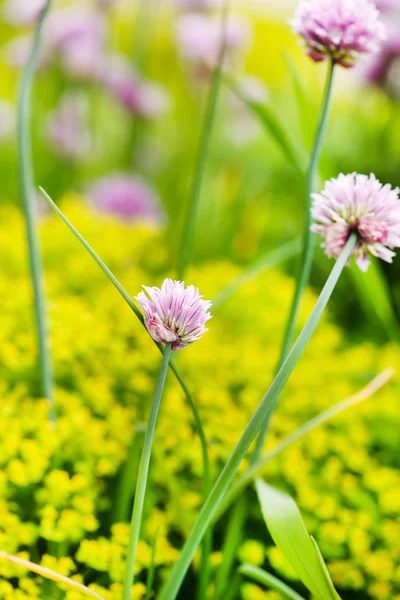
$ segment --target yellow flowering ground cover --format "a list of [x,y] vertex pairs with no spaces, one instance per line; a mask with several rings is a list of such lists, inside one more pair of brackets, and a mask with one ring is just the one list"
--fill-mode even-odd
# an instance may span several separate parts
[[[15,209],[3,209],[0,216],[0,382],[1,404],[0,451],[0,549],[32,560],[86,584],[109,600],[120,599],[128,538],[127,505],[121,502],[121,474],[128,457],[134,473],[143,429],[149,410],[160,356],[148,336],[113,287],[57,217],[45,217],[41,229],[49,305],[56,384],[57,424],[48,423],[46,402],[36,398],[38,383],[24,233],[21,219]],[[400,492],[398,467],[399,385],[396,381],[367,402],[311,434],[271,463],[264,473],[269,482],[285,487],[296,499],[326,559],[336,586],[346,599],[400,600]],[[199,406],[209,443],[213,477],[218,474],[270,382],[294,282],[275,270],[260,276],[214,312],[209,331],[200,342],[177,357],[180,367]],[[170,375],[162,404],[151,468],[152,491],[147,499],[143,536],[138,553],[135,598],[142,599],[156,536],[156,586],[160,587],[194,521],[202,501],[201,448],[194,429],[192,414],[178,385]],[[348,347],[343,333],[329,321],[329,313],[321,324],[298,368],[284,390],[268,442],[269,448],[312,416],[356,391],[388,365],[400,369],[400,348],[393,345],[384,347],[368,343]],[[168,248],[159,232],[131,227],[98,217],[71,201],[64,203],[63,210],[134,296],[143,284],[157,285],[167,276]],[[63,590],[14,566],[0,561],[0,598],[5,600],[80,599],[79,592]],[[269,539],[255,500],[246,527],[246,540],[238,551],[238,561],[266,567],[292,582],[293,574]],[[226,262],[213,262],[191,269],[186,282],[198,285],[206,298],[212,298],[239,272],[237,267]],[[243,599],[280,598],[249,583],[242,583]],[[221,559],[221,541],[226,519],[216,525],[213,560],[215,569]],[[308,291],[301,319],[308,315],[316,296]],[[128,501],[135,484],[132,478]]]

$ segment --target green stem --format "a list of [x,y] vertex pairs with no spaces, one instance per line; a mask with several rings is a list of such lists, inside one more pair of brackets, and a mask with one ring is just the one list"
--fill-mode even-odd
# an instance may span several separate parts
[[251,579],[256,582],[261,584],[278,592],[290,600],[304,600],[304,598],[283,582],[269,573],[259,568],[249,565],[245,565],[239,568],[239,573]]
[[227,28],[227,22],[230,4],[230,0],[225,0],[222,16],[221,28],[222,32],[221,43],[217,64],[213,74],[202,130],[199,150],[195,173],[186,217],[178,260],[177,273],[178,279],[183,280],[190,260],[200,197],[205,174],[212,130],[215,118],[218,97],[221,84],[223,63],[225,52]]
[[[304,291],[308,283],[312,265],[314,252],[313,241],[313,235],[311,231],[312,218],[311,213],[311,204],[312,200],[311,196],[315,189],[315,181],[316,181],[324,136],[326,129],[329,110],[332,93],[335,62],[331,61],[328,72],[327,80],[321,114],[314,145],[307,174],[306,185],[306,194],[305,217],[302,252],[300,262],[300,267],[297,278],[295,290],[292,302],[285,332],[278,367],[279,370],[286,358],[291,347],[296,327],[298,315]],[[256,460],[260,455],[264,446],[270,423],[270,418],[265,421],[258,438],[253,455],[253,460]]]
[[[39,188],[44,197],[51,207],[59,216],[78,240],[84,247],[97,264],[106,275],[134,313],[144,328],[145,328],[143,317],[141,313],[128,293],[110,270],[67,218],[44,190]],[[197,405],[184,379],[175,363],[171,359],[170,367],[182,389],[191,408],[200,440],[202,452],[203,470],[203,489],[204,501],[208,497],[211,487],[211,479],[210,464],[208,450],[208,444]],[[202,565],[208,562],[210,542],[212,533],[210,530],[205,537],[202,555]],[[163,346],[154,342],[161,353],[165,353]],[[205,572],[208,573],[208,565]]]
[[195,552],[212,520],[240,464],[265,420],[269,417],[284,386],[296,365],[316,328],[326,306],[346,263],[348,262],[357,240],[356,234],[352,233],[341,254],[334,266],[309,318],[288,356],[250,421],[214,486],[212,491],[197,520],[166,585],[158,600],[175,600],[186,573],[189,568]]
[[145,432],[145,427],[140,425],[135,428],[134,438],[130,447],[127,459],[122,472],[114,502],[112,521],[117,523],[129,521],[129,516],[132,499],[134,495],[134,491],[141,449]]
[[233,503],[275,457],[309,433],[350,408],[355,406],[369,398],[390,381],[393,377],[395,373],[394,368],[387,368],[364,388],[352,396],[338,403],[312,418],[280,442],[256,462],[251,465],[247,470],[228,491],[215,514],[214,523],[226,512]]
[[38,236],[34,203],[35,199],[35,190],[31,141],[31,112],[32,92],[35,70],[39,53],[44,22],[50,6],[51,0],[47,0],[38,23],[34,36],[32,48],[22,77],[19,95],[18,107],[17,130],[19,161],[19,180],[20,192],[23,205],[29,255],[29,261],[34,299],[34,306],[39,356],[39,361],[41,380],[41,395],[48,401],[50,421],[55,421],[55,416],[53,398],[53,375],[46,310],[43,280],[43,271],[39,240]]
[[137,480],[130,532],[130,537],[128,550],[126,571],[124,583],[123,596],[123,600],[130,600],[131,596],[131,590],[134,578],[134,571],[137,548],[140,534],[147,483],[152,448],[156,424],[162,396],[168,370],[171,353],[171,344],[166,344],[161,370],[156,389],[147,428],[140,462]]

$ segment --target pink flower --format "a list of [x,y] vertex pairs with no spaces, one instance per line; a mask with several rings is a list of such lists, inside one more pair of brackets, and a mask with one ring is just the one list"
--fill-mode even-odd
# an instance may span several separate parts
[[363,66],[362,72],[367,82],[382,88],[395,97],[399,97],[400,93],[400,75],[399,71],[400,55],[400,40],[399,35],[400,21],[398,14],[394,13],[386,16],[385,20],[387,28],[387,38],[379,52],[371,57],[369,61]]
[[[181,56],[199,68],[203,68],[207,69],[214,68],[218,59],[221,47],[221,26],[220,21],[203,15],[195,14],[188,14],[179,18],[177,22],[177,34],[178,48]],[[225,53],[225,59],[228,63],[238,51],[244,47],[250,37],[249,30],[247,23],[238,17],[231,17],[227,22]]]
[[88,154],[90,147],[90,136],[88,128],[89,112],[89,106],[85,97],[77,93],[67,93],[63,97],[59,105],[50,115],[48,121],[47,136],[54,149],[60,154],[71,160],[76,160],[82,158]]
[[295,32],[302,37],[309,55],[314,61],[318,62],[328,58],[345,67],[351,67],[360,55],[367,55],[377,52],[385,38],[385,27],[379,19],[379,12],[372,0],[300,0],[295,16],[291,23]]
[[74,78],[86,80],[97,80],[100,76],[104,61],[103,57],[106,27],[104,16],[97,11],[86,7],[72,6],[60,9],[50,14],[47,24],[46,32],[49,44],[55,53],[60,56],[62,65],[67,73]]
[[143,80],[134,72],[128,60],[123,55],[113,54],[106,59],[101,79],[116,100],[131,113],[142,118],[156,118],[166,111],[169,105],[170,101],[168,94],[162,86],[154,82]]
[[164,215],[160,206],[160,202],[155,192],[139,178],[126,173],[119,173],[100,179],[89,191],[89,197],[93,206],[99,210],[106,213],[111,214],[125,221],[131,221],[135,220],[156,223],[161,223],[164,219]]
[[152,338],[157,342],[172,344],[172,349],[176,350],[187,346],[198,340],[207,330],[205,324],[211,317],[209,310],[212,304],[210,301],[204,301],[197,288],[189,285],[186,289],[183,282],[166,279],[160,288],[143,286],[149,297],[146,296],[144,292],[140,292],[136,298],[144,313],[145,324]]
[[400,246],[400,211],[399,188],[394,189],[388,184],[383,186],[372,173],[369,177],[355,173],[347,175],[342,174],[336,179],[332,179],[326,183],[325,188],[320,194],[313,194],[312,217],[317,223],[312,226],[312,230],[326,239],[322,245],[329,257],[338,258],[352,231],[356,231],[358,235],[358,240],[353,252],[358,266],[363,271],[368,270],[370,254],[390,263],[395,255],[392,249]]
[[6,0],[2,10],[5,20],[12,25],[21,26],[25,26],[34,24],[38,20],[45,5],[45,0]]

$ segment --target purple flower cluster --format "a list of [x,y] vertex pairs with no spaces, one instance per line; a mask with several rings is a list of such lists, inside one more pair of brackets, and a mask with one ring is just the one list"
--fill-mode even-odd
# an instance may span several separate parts
[[336,179],[332,179],[326,183],[325,188],[320,194],[313,194],[312,218],[316,221],[312,228],[314,232],[320,234],[325,240],[323,244],[327,255],[334,258],[338,258],[346,243],[352,230],[358,233],[358,240],[353,253],[356,259],[357,264],[362,271],[367,271],[369,264],[369,255],[375,256],[387,262],[391,262],[395,254],[392,249],[400,247],[400,211],[399,188],[392,189],[390,185],[382,185],[373,174],[369,176],[354,173],[347,175],[342,174]]
[[185,287],[183,282],[166,279],[160,288],[142,286],[148,295],[141,291],[136,298],[143,310],[146,328],[154,340],[160,343],[172,343],[172,350],[183,348],[198,340],[207,330],[205,324],[211,317],[209,310],[213,303],[203,300],[198,289],[193,286]]
[[93,207],[100,211],[114,216],[124,221],[144,221],[150,223],[162,223],[165,218],[160,203],[159,199],[154,191],[139,178],[129,174],[123,173],[118,173],[103,178],[96,182],[88,192],[88,196]]
[[81,159],[87,155],[90,149],[90,135],[88,127],[89,111],[89,107],[87,99],[84,95],[76,93],[65,93],[56,109],[49,115],[47,127],[47,136],[52,146],[57,153],[64,156],[70,160],[77,160]]
[[[219,55],[222,41],[221,36],[221,25],[219,21],[206,15],[194,14],[188,14],[178,18],[176,28],[178,49],[181,56],[195,67],[199,73],[214,68],[217,62]],[[225,46],[225,62],[229,63],[237,52],[241,50],[248,42],[250,35],[247,22],[240,18],[234,16],[229,19],[227,24]]]
[[328,58],[345,67],[351,67],[361,55],[369,55],[377,52],[386,36],[384,24],[380,20],[378,11],[375,4],[370,0],[300,0],[296,13],[291,23],[295,32],[301,36],[306,47],[309,55],[314,61],[318,62]]

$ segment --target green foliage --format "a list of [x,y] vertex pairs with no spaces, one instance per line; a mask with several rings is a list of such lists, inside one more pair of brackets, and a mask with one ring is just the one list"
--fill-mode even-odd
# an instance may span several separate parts
[[[0,307],[2,318],[0,333],[0,383],[2,398],[0,438],[0,547],[11,554],[17,553],[85,583],[108,600],[119,599],[129,530],[126,523],[112,523],[111,500],[118,491],[118,480],[138,426],[147,419],[161,357],[149,337],[99,269],[57,217],[44,218],[41,228],[51,320],[56,380],[57,429],[52,429],[47,420],[45,402],[32,399],[38,389],[30,297],[22,221],[15,210],[3,209],[0,219]],[[396,570],[399,554],[397,444],[400,421],[396,387],[388,387],[367,403],[310,435],[273,462],[264,472],[268,482],[287,486],[300,506],[310,532],[317,538],[341,598],[391,600],[400,594],[400,582]],[[179,365],[198,402],[210,445],[213,477],[220,471],[271,379],[293,282],[278,272],[269,271],[242,288],[216,312],[206,337],[179,356]],[[192,413],[178,384],[170,377],[160,414],[151,473],[152,491],[147,500],[143,539],[140,543],[134,597],[142,597],[157,535],[155,589],[159,589],[195,519],[202,500],[201,447],[194,430]],[[399,347],[367,344],[346,348],[342,332],[325,318],[283,394],[268,443],[269,448],[317,412],[353,393],[389,364],[398,367]],[[157,285],[168,273],[168,246],[160,232],[129,227],[97,216],[70,201],[62,208],[134,297],[142,284]],[[254,503],[246,535],[258,544],[240,549],[240,559],[275,572],[285,580],[293,575],[277,549],[267,543],[260,515]],[[52,596],[43,581],[9,565],[1,564],[0,596],[6,600],[34,600]],[[198,285],[206,297],[213,297],[239,273],[230,262],[213,262],[191,269],[187,281]],[[216,526],[213,565],[218,563],[219,542],[224,532],[224,520]],[[302,313],[303,323],[316,298],[308,291]],[[257,597],[251,583],[242,585],[243,598]],[[67,600],[78,600],[73,592],[67,592]]]
[[308,533],[300,512],[296,504],[291,497],[268,485],[259,478],[256,482],[257,493],[263,515],[272,537],[277,546],[291,565],[300,579],[313,595],[320,600],[341,600],[334,588],[331,579],[317,545]]

